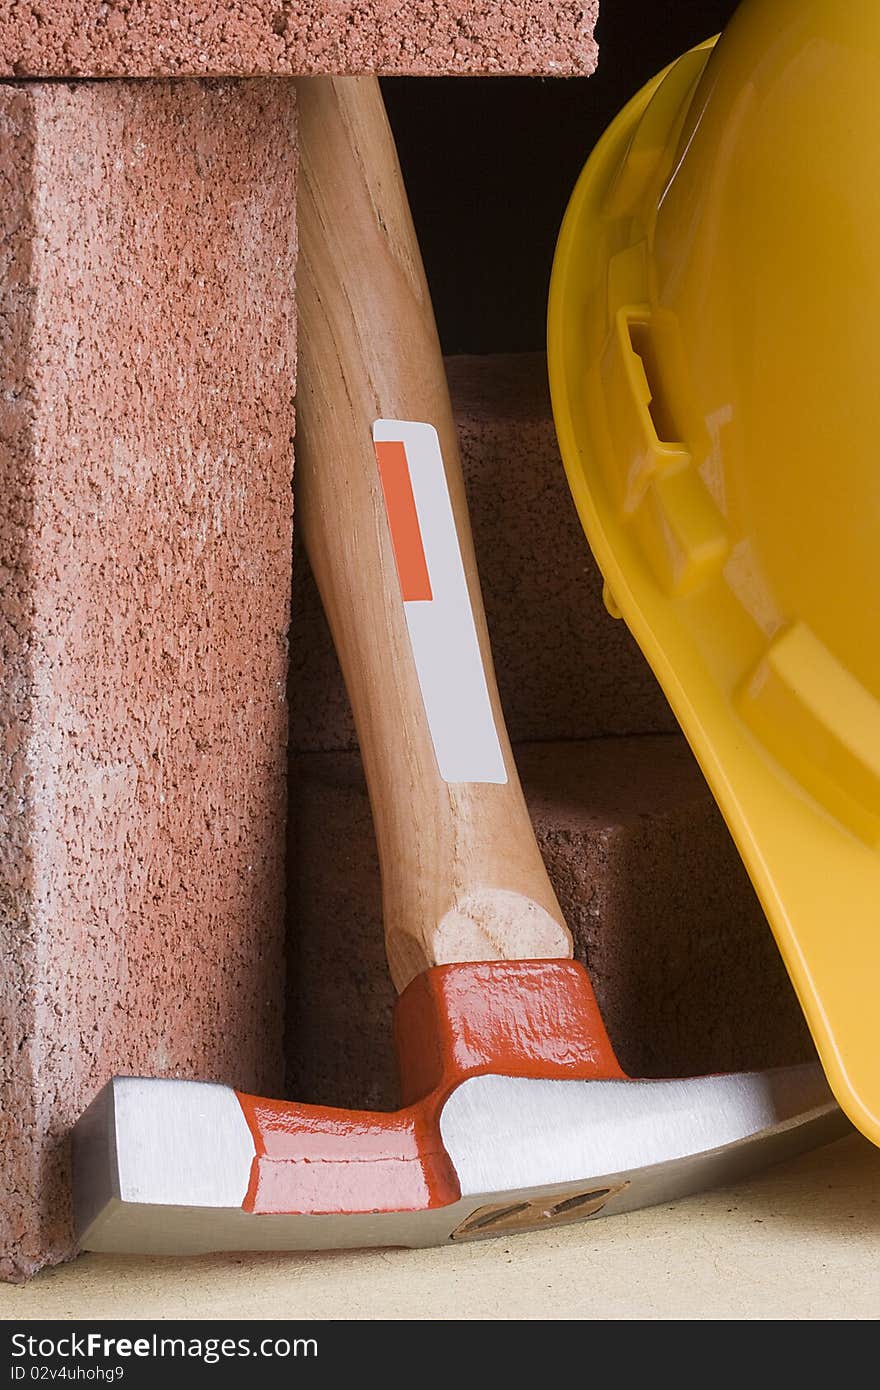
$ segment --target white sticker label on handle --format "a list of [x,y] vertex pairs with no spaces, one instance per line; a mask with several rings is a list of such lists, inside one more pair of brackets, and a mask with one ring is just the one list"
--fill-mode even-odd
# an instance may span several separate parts
[[448,783],[465,782],[507,783],[508,778],[488,692],[445,474],[438,434],[429,423],[381,419],[374,421],[373,436],[408,631],[424,707],[441,777]]

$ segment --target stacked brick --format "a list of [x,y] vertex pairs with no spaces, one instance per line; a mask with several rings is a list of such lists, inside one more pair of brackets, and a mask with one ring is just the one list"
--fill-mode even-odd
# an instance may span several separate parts
[[0,10],[0,185],[0,1021],[0,1277],[20,1278],[71,1253],[68,1127],[112,1073],[217,1078],[257,1091],[279,1092],[283,1070],[287,705],[295,369],[296,143],[292,73],[587,73],[595,65],[595,4],[438,0],[422,3],[255,0],[180,5],[170,0],[8,0]]

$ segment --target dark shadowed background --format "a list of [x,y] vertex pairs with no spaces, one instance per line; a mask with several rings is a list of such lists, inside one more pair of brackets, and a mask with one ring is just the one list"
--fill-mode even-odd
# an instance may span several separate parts
[[736,0],[672,0],[648,5],[644,0],[602,0],[597,36],[600,44],[599,69],[591,78],[565,79],[484,78],[388,79],[382,84],[398,146],[433,297],[443,346],[446,353],[538,350],[543,347],[547,284],[557,231],[571,190],[589,151],[622,105],[650,77],[687,48],[720,30],[736,7]]

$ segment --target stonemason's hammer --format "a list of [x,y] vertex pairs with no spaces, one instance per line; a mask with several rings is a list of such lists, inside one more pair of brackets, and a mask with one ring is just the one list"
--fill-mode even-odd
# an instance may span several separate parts
[[616,1061],[586,971],[571,959],[571,942],[531,828],[499,705],[469,526],[456,438],[432,309],[392,139],[375,79],[300,80],[301,169],[297,479],[304,536],[351,697],[369,788],[381,860],[388,959],[399,996],[394,1020],[404,1105],[394,1113],[360,1112],[256,1098],[221,1084],[117,1077],[105,1086],[74,1129],[75,1212],[81,1246],[102,1251],[176,1252],[430,1244],[564,1223],[676,1198],[839,1135],[845,1127],[818,1066],[675,1080],[629,1080]]

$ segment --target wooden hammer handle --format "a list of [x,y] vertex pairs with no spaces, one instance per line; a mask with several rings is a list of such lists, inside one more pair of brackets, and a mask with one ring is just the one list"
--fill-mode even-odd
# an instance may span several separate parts
[[471,537],[456,435],[429,293],[378,81],[372,78],[310,78],[297,81],[301,162],[299,193],[297,502],[305,541],[350,695],[367,778],[381,862],[387,955],[397,990],[432,964],[485,959],[567,957],[572,943],[534,838],[510,749],[496,686]]

